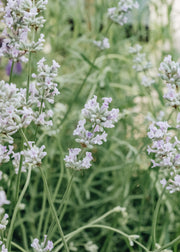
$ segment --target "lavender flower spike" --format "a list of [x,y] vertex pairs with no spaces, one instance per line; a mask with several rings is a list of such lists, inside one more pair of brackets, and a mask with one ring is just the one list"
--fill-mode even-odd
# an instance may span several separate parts
[[40,244],[39,245],[39,240],[36,238],[34,239],[31,245],[32,248],[34,248],[34,251],[37,252],[48,252],[52,251],[52,250],[54,246],[53,247],[53,242],[48,240],[49,241],[45,241],[47,240],[47,235],[44,236],[44,241]]
[[90,163],[92,160],[93,159],[92,154],[91,152],[86,152],[86,155],[81,161],[78,157],[78,156],[81,151],[81,149],[79,148],[73,148],[75,149],[71,148],[73,149],[69,149],[69,155],[66,155],[65,159],[64,160],[66,164],[66,167],[69,168],[77,170],[87,169],[91,167],[91,163]]

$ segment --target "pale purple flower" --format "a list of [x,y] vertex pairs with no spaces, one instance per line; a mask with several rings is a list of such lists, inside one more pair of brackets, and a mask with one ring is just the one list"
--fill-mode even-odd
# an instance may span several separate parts
[[43,144],[40,148],[35,145],[34,142],[30,142],[29,140],[28,145],[25,142],[25,145],[27,149],[25,149],[19,153],[14,153],[13,156],[14,157],[13,164],[15,168],[15,172],[18,173],[19,167],[20,158],[21,154],[23,156],[23,160],[22,165],[21,172],[26,172],[30,166],[31,167],[33,168],[41,165],[42,161],[42,160],[46,155],[48,153],[44,152],[45,147]]
[[[100,108],[100,104],[97,101],[97,96],[95,96],[85,104],[85,108],[82,111],[82,113],[83,117],[92,122],[95,129],[96,125],[99,125],[99,131],[103,131],[103,128],[110,128],[114,127],[114,123],[118,121],[119,110],[117,109],[109,110],[108,111],[109,107],[110,102],[111,104],[112,98],[103,98],[104,102]],[[97,132],[97,127],[96,130]]]
[[[37,74],[33,73],[32,76],[35,79],[36,83],[36,89],[34,83],[33,90],[34,92],[31,91],[32,98],[35,102],[35,97],[37,100],[37,102],[41,103],[41,99],[50,103],[54,103],[54,97],[60,93],[57,88],[57,84],[54,82],[54,78],[57,76],[59,65],[56,61],[53,60],[53,62],[51,66],[49,66],[44,62],[46,61],[44,57],[37,63],[37,69],[38,73]],[[34,95],[34,100],[33,97],[33,93]]]
[[[110,128],[114,127],[114,123],[118,121],[119,111],[118,109],[109,110],[109,104],[112,102],[112,98],[104,97],[102,107],[97,101],[97,96],[92,97],[85,105],[84,109],[82,109],[82,115],[84,118],[78,122],[77,128],[74,130],[73,135],[77,136],[76,141],[80,143],[82,148],[93,148],[94,145],[100,145],[107,141],[107,134],[104,130],[104,128]],[[93,157],[91,152],[86,152],[86,156],[82,160],[80,159],[82,151],[80,148],[75,148],[73,149],[69,149],[69,155],[66,155],[65,159],[64,159],[66,167],[71,168],[77,170],[86,169],[90,168]]]
[[13,146],[9,145],[8,148],[9,146],[9,151],[7,147],[0,144],[0,164],[8,162],[10,159],[10,155],[12,154]]
[[171,55],[167,55],[169,56],[165,57],[163,62],[161,62],[159,70],[161,72],[160,75],[161,78],[167,82],[165,83],[174,84],[179,87],[180,83],[180,63],[178,62],[172,61],[172,57]]
[[120,0],[117,7],[113,7],[108,9],[108,17],[113,21],[118,24],[123,25],[126,23],[127,23],[127,13],[131,12],[133,8],[138,8],[138,3],[136,1],[130,0]]
[[9,215],[5,213],[1,220],[0,221],[0,230],[4,231],[5,230],[8,223],[8,220],[7,220],[9,216],[7,216]]
[[137,54],[142,50],[142,46],[138,44],[135,44],[134,47],[129,47],[129,53],[133,54]]
[[[154,125],[154,123],[149,126],[149,130],[150,130],[148,133],[148,137],[151,139],[159,139],[164,137],[162,136],[165,136],[169,127],[169,124],[166,122],[159,122],[155,123]],[[159,127],[156,127],[157,126]]]
[[142,85],[146,87],[149,87],[156,82],[151,78],[144,75],[142,78],[141,82],[141,86]]
[[80,154],[81,150],[80,148],[73,148],[69,149],[69,155],[66,155],[64,159],[66,167],[69,168],[74,169],[79,171],[80,170],[87,169],[91,167],[91,163],[89,163],[93,160],[92,153],[90,152],[86,152],[86,156],[81,160],[78,156]]
[[31,246],[33,249],[34,247],[34,251],[37,252],[48,252],[52,251],[52,250],[54,246],[53,247],[53,242],[48,240],[47,242],[47,235],[44,235],[44,240],[40,245],[39,240],[40,239],[35,238],[32,243]]
[[110,47],[109,41],[108,38],[104,38],[102,41],[98,41],[94,40],[93,42],[95,46],[96,45],[99,49],[104,50],[105,49],[109,49]]
[[[22,71],[22,66],[21,62],[15,62],[13,69],[13,73],[18,74],[16,75],[20,75]],[[12,59],[11,61],[10,59],[6,67],[6,74],[9,76],[11,72],[12,63]]]
[[2,214],[4,212],[3,205],[10,204],[10,202],[11,201],[7,200],[6,194],[4,190],[0,189],[0,214]]
[[8,251],[2,241],[0,239],[1,252],[8,252]]
[[173,193],[177,191],[179,192],[180,190],[180,175],[176,175],[174,178],[174,180],[170,179],[169,182],[168,186],[166,187],[167,191],[168,189],[170,193]]

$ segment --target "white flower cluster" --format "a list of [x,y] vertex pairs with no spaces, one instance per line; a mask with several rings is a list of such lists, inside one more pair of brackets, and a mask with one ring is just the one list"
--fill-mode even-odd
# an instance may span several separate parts
[[[150,125],[149,129],[148,136],[153,142],[151,147],[148,146],[148,153],[154,153],[156,157],[152,160],[153,166],[151,167],[158,167],[163,168],[163,177],[160,182],[171,193],[173,193],[180,190],[180,177],[179,173],[180,161],[180,142],[177,137],[172,135],[168,130],[171,126],[166,122],[159,121]],[[179,87],[180,73],[180,64],[173,61],[172,62],[172,58],[169,54],[160,65],[159,69],[162,73],[160,75],[162,79],[166,81],[167,87],[167,92],[164,96],[165,99],[168,100],[169,105],[175,108],[180,105],[179,100],[180,102],[180,94],[178,91]],[[177,116],[177,121],[176,128],[180,128],[180,112]]]
[[35,167],[40,166],[42,161],[41,160],[45,157],[47,153],[43,151],[45,148],[45,146],[44,145],[39,148],[32,142],[28,142],[28,147],[26,143],[25,145],[27,148],[27,149],[17,153],[13,153],[13,166],[14,164],[16,174],[17,174],[20,166],[20,160],[21,154],[23,158],[21,172],[25,172],[27,171],[29,167]]
[[[112,98],[103,98],[103,103],[101,107],[97,100],[97,96],[95,96],[89,100],[82,111],[83,119],[79,121],[76,129],[74,130],[73,135],[77,136],[76,141],[80,143],[82,147],[91,149],[95,144],[100,145],[106,142],[107,134],[104,129],[107,128],[114,128],[114,123],[118,121],[119,109],[115,109],[109,110],[109,104],[112,100]],[[77,157],[83,155],[80,148],[69,149],[69,156],[66,156],[65,159],[66,167],[78,170],[90,168],[91,164],[90,162],[93,158],[91,152],[86,152],[86,156],[81,160]]]
[[139,6],[137,2],[132,0],[120,0],[118,3],[117,7],[113,7],[108,9],[108,16],[112,21],[121,25],[121,26],[128,22],[127,14],[132,11],[133,8],[138,8]]
[[138,72],[142,72],[147,70],[152,67],[151,62],[146,59],[146,54],[141,52],[142,48],[143,47],[138,44],[137,43],[134,47],[130,47],[129,49],[129,53],[130,53],[135,55],[133,59],[134,65],[133,64],[133,69],[134,69]]
[[40,244],[39,245],[39,240],[36,238],[34,239],[31,245],[32,248],[34,248],[34,251],[37,252],[48,252],[52,251],[52,250],[54,246],[53,247],[53,242],[48,240],[47,242],[47,235],[44,236],[44,241]]
[[[142,48],[143,47],[138,44],[137,43],[134,47],[130,47],[129,49],[129,53],[132,54],[134,54],[133,63],[134,61],[133,69],[134,69],[138,72],[142,72],[142,73],[146,72],[152,67],[151,62],[147,60],[146,55],[146,54],[141,52]],[[143,74],[141,77],[141,85],[147,87],[151,86],[154,82],[154,80],[150,77],[147,76]]]
[[176,172],[176,170],[180,164],[180,156],[179,152],[180,148],[180,143],[177,139],[176,137],[171,137],[170,133],[168,133],[168,128],[170,127],[167,122],[158,122],[154,124],[151,124],[149,128],[148,137],[153,140],[153,143],[151,147],[148,146],[148,153],[154,153],[155,155],[155,160],[151,160],[153,164],[152,168],[153,167],[157,167],[158,166],[162,168],[163,168],[164,173],[166,168],[167,169],[171,172]]
[[160,72],[160,77],[168,83],[174,85],[178,87],[180,84],[180,63],[178,62],[172,61],[172,57],[171,55],[167,55],[169,56],[165,57],[163,62],[161,62],[159,70],[161,73]]
[[4,190],[0,188],[0,215],[5,212],[4,211],[3,205],[10,204],[10,202],[11,201],[7,200],[6,194]]
[[160,72],[160,78],[161,76],[162,80],[165,80],[167,87],[167,91],[164,95],[164,97],[168,102],[169,105],[176,108],[176,107],[180,106],[180,93],[179,89],[180,83],[180,63],[172,61],[172,57],[171,55],[167,55],[169,56],[165,57],[163,62],[161,62],[159,70]]
[[11,0],[7,0],[6,8],[5,6],[4,11],[4,18],[3,20],[5,24],[5,28],[3,32],[4,40],[3,38],[2,46],[0,49],[0,57],[5,56],[16,61],[20,60],[26,62],[27,58],[25,56],[27,52],[41,50],[43,45],[44,40],[44,36],[42,33],[39,38],[36,42],[29,40],[28,35],[32,33],[33,30],[37,30],[40,27],[42,27],[45,20],[40,14],[45,8],[47,4],[47,0],[39,0],[35,1],[27,0],[17,0],[19,1]]
[[109,39],[108,38],[104,38],[102,41],[98,41],[94,40],[93,42],[95,46],[96,45],[100,50],[109,49],[110,48]]
[[[57,88],[57,84],[54,82],[54,78],[57,76],[59,65],[54,59],[51,66],[49,66],[43,63],[46,61],[44,57],[37,63],[37,69],[38,73],[36,74],[33,73],[32,76],[35,80],[36,84],[36,86],[33,82],[30,87],[30,97],[33,101],[36,100],[37,106],[40,107],[42,99],[43,101],[48,101],[50,103],[54,103],[54,99],[55,95],[61,94],[60,93]],[[44,103],[43,105],[44,108]]]
[[[8,204],[11,202],[7,200],[5,192],[0,188],[0,228],[1,236],[5,230],[8,223],[8,217],[9,217],[7,213],[4,214],[4,210],[3,205]],[[4,242],[0,240],[0,246],[1,252],[8,252],[8,251],[3,243]],[[1,181],[1,176],[0,179]]]
[[8,251],[5,247],[5,246],[1,240],[0,241],[1,252],[8,252]]
[[8,223],[7,217],[8,218],[9,217],[8,214],[4,214],[0,221],[0,230],[4,231],[5,230]]

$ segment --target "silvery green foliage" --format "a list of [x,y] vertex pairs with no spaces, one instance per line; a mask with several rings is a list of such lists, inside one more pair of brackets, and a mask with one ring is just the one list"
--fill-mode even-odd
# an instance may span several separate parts
[[31,246],[33,249],[34,247],[34,252],[48,252],[52,251],[52,250],[54,246],[53,247],[53,242],[48,240],[47,242],[47,235],[44,235],[44,240],[40,245],[39,240],[40,239],[35,238],[32,243]]
[[[76,141],[81,144],[82,148],[87,148],[92,149],[94,145],[100,145],[107,141],[107,134],[105,131],[106,128],[114,128],[114,123],[118,121],[119,109],[115,109],[109,110],[109,105],[113,98],[102,97],[103,103],[101,106],[97,101],[97,96],[93,95],[95,96],[87,102],[81,112],[83,119],[79,121],[76,129],[74,130],[73,135],[77,136]],[[86,169],[90,168],[91,164],[90,162],[93,158],[91,152],[86,152],[85,157],[81,160],[83,153],[80,148],[75,148],[73,149],[69,149],[69,157],[67,154],[64,160],[65,160],[66,167],[71,168],[77,170]]]
[[123,25],[128,22],[127,14],[132,11],[133,8],[138,8],[139,6],[137,2],[132,0],[120,0],[117,5],[116,7],[112,7],[108,9],[108,16],[112,21],[121,25]]
[[42,11],[46,8],[47,2],[46,0],[42,1],[42,0],[37,1],[25,0],[8,0],[5,8],[3,9],[4,13],[4,19],[3,19],[5,26],[3,33],[4,37],[0,51],[0,57],[5,56],[16,61],[20,60],[25,62],[27,61],[26,54],[30,52],[30,51],[34,52],[42,49],[44,41],[44,35],[40,33],[40,37],[35,42],[33,37],[33,39],[29,39],[29,34],[31,34],[33,30],[37,30],[38,28],[43,26],[45,19],[40,15]]

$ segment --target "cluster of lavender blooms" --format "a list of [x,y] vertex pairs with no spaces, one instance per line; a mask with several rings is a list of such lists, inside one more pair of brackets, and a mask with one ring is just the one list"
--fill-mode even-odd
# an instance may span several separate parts
[[98,246],[91,241],[89,241],[84,245],[84,249],[87,251],[92,252],[93,251],[94,252],[98,252],[98,248],[99,250]]
[[84,108],[81,112],[83,119],[79,121],[76,129],[74,130],[73,135],[77,136],[76,142],[80,143],[82,148],[73,148],[69,149],[69,155],[66,155],[65,160],[66,167],[71,168],[77,170],[87,169],[91,167],[91,162],[93,159],[91,152],[86,152],[85,157],[81,159],[84,152],[83,148],[92,149],[94,145],[100,145],[106,142],[107,134],[105,131],[105,128],[114,128],[114,123],[118,121],[119,109],[115,109],[109,110],[109,105],[113,98],[102,98],[103,102],[101,106],[97,101],[97,96],[95,96],[88,101]]
[[47,153],[43,151],[45,148],[45,146],[43,144],[40,148],[35,145],[34,142],[30,142],[29,140],[28,145],[25,142],[25,146],[28,148],[23,150],[17,153],[13,153],[13,160],[12,162],[15,168],[15,173],[17,174],[19,170],[20,164],[20,159],[22,154],[23,158],[22,165],[21,169],[21,172],[28,172],[26,171],[30,168],[28,167],[32,167],[34,168],[40,166],[42,161],[41,160],[45,157]]
[[139,6],[137,2],[132,0],[120,0],[118,3],[117,7],[113,7],[108,9],[108,16],[112,21],[121,25],[121,26],[128,22],[127,14],[132,11],[133,8],[138,8]]
[[[8,200],[7,199],[5,191],[0,187],[0,232],[3,238],[3,234],[6,229],[7,223],[8,225],[8,220],[7,220],[9,216],[8,215],[7,213],[4,213],[5,211],[3,207],[3,205],[10,204],[10,201]],[[5,246],[1,240],[0,238],[0,248],[2,252],[8,252],[8,251],[5,247]],[[3,176],[2,172],[0,172],[0,182]]]
[[[45,112],[43,112],[43,108],[45,108],[45,102],[53,103],[55,95],[60,94],[57,88],[57,84],[53,80],[57,75],[57,71],[59,66],[54,60],[51,66],[44,64],[45,59],[43,58],[37,63],[38,67],[38,74],[33,74],[34,81],[30,84],[28,101],[26,101],[26,88],[18,89],[15,84],[11,83],[11,84],[6,83],[3,81],[0,82],[0,148],[0,152],[1,154],[0,163],[8,162],[12,153],[14,158],[14,163],[18,163],[20,157],[20,153],[13,153],[13,136],[17,131],[30,125],[31,121],[38,125],[44,125],[51,126],[53,121],[49,120],[53,115],[52,109]],[[36,155],[39,155],[43,148],[34,147],[33,148],[31,144],[31,150],[32,154],[36,151]],[[8,148],[2,144],[7,141],[10,144]],[[23,155],[28,154],[24,150]],[[26,157],[25,160],[29,160]],[[15,166],[17,169],[17,165]]]
[[151,62],[146,58],[146,54],[141,52],[142,48],[142,46],[138,44],[137,43],[134,47],[130,47],[129,49],[129,53],[134,54],[133,63],[134,61],[133,69],[140,73],[144,73],[146,72],[146,75],[144,74],[141,77],[141,85],[146,86],[144,87],[149,87],[155,82],[151,77],[147,76],[147,72],[152,66]]
[[[148,136],[153,142],[151,147],[148,146],[148,153],[154,153],[156,157],[152,160],[153,166],[151,167],[160,167],[162,172],[163,172],[161,181],[159,182],[171,193],[173,193],[180,190],[180,176],[178,173],[180,165],[180,142],[177,137],[170,132],[169,131],[170,126],[167,121],[158,121],[160,122],[155,122],[150,125],[149,129]],[[179,76],[179,63],[175,63],[172,59],[170,55],[166,57],[160,65],[159,69],[161,73],[160,74],[161,78],[166,81],[168,91],[164,96],[170,106],[177,108],[179,105],[175,99],[178,95]],[[180,117],[180,113],[178,113],[177,118],[176,124],[176,128],[179,128]]]
[[94,41],[96,40],[93,41],[94,45],[95,45],[101,50],[102,50],[110,48],[109,39],[107,38],[105,38],[101,41]]
[[[31,167],[40,166],[43,158],[46,157],[45,146],[37,147],[34,142],[28,141],[24,133],[23,129],[28,127],[32,122],[37,125],[49,126],[53,125],[51,119],[53,115],[52,111],[46,108],[47,103],[53,104],[55,96],[59,94],[57,87],[57,85],[54,80],[58,72],[59,64],[53,60],[51,66],[45,64],[45,60],[43,57],[37,64],[37,73],[32,74],[33,81],[29,83],[26,88],[17,88],[16,84],[10,82],[8,83],[2,80],[0,82],[0,165],[8,162],[11,160],[15,168],[15,172],[25,172]],[[11,67],[12,69],[13,63],[28,62],[27,55],[33,52],[34,53],[42,48],[44,40],[44,35],[40,34],[39,40],[34,41],[35,36],[33,35],[38,28],[43,26],[45,19],[40,15],[47,5],[47,0],[38,0],[34,1],[28,0],[8,0],[5,9],[2,5],[0,0],[0,9],[4,14],[4,26],[2,45],[0,49],[0,57],[4,56],[9,58]],[[4,206],[11,203],[6,197],[6,193],[2,187],[0,187],[0,229],[2,237],[8,223],[8,215],[5,211]],[[39,244],[39,239],[34,239],[32,246],[36,252],[44,252],[52,251],[53,247],[53,243],[51,241],[47,241],[47,236],[46,235],[43,243]],[[23,150],[16,152],[14,146],[16,143],[14,139],[14,134],[20,130],[24,138],[25,142]],[[9,251],[5,247],[4,242],[0,240],[0,251],[5,252]],[[4,173],[0,170],[0,180],[3,180],[5,177]]]
[[18,61],[27,62],[26,54],[30,52],[35,52],[42,49],[44,41],[44,35],[40,34],[39,40],[34,41],[34,37],[31,42],[28,35],[39,28],[42,27],[45,20],[40,14],[45,8],[47,4],[47,0],[39,0],[35,1],[27,0],[20,0],[16,1],[8,0],[6,6],[2,11],[4,11],[4,19],[3,19],[5,27],[2,34],[5,38],[3,39],[2,46],[0,49],[0,57],[5,56],[14,61],[14,62]]
[[171,55],[167,55],[169,56],[165,57],[163,62],[161,62],[159,70],[160,72],[160,76],[166,83],[167,87],[167,91],[164,95],[164,97],[168,102],[169,105],[176,108],[177,107],[180,105],[180,94],[179,90],[180,82],[180,63],[172,61],[172,57]]
[[31,245],[32,248],[34,248],[34,251],[37,252],[48,252],[52,251],[52,250],[54,246],[53,247],[53,242],[48,240],[47,242],[47,235],[44,235],[44,241],[40,244],[39,245],[39,240],[36,238],[34,239]]
[[5,247],[5,246],[1,240],[0,241],[1,252],[8,252],[8,251]]

